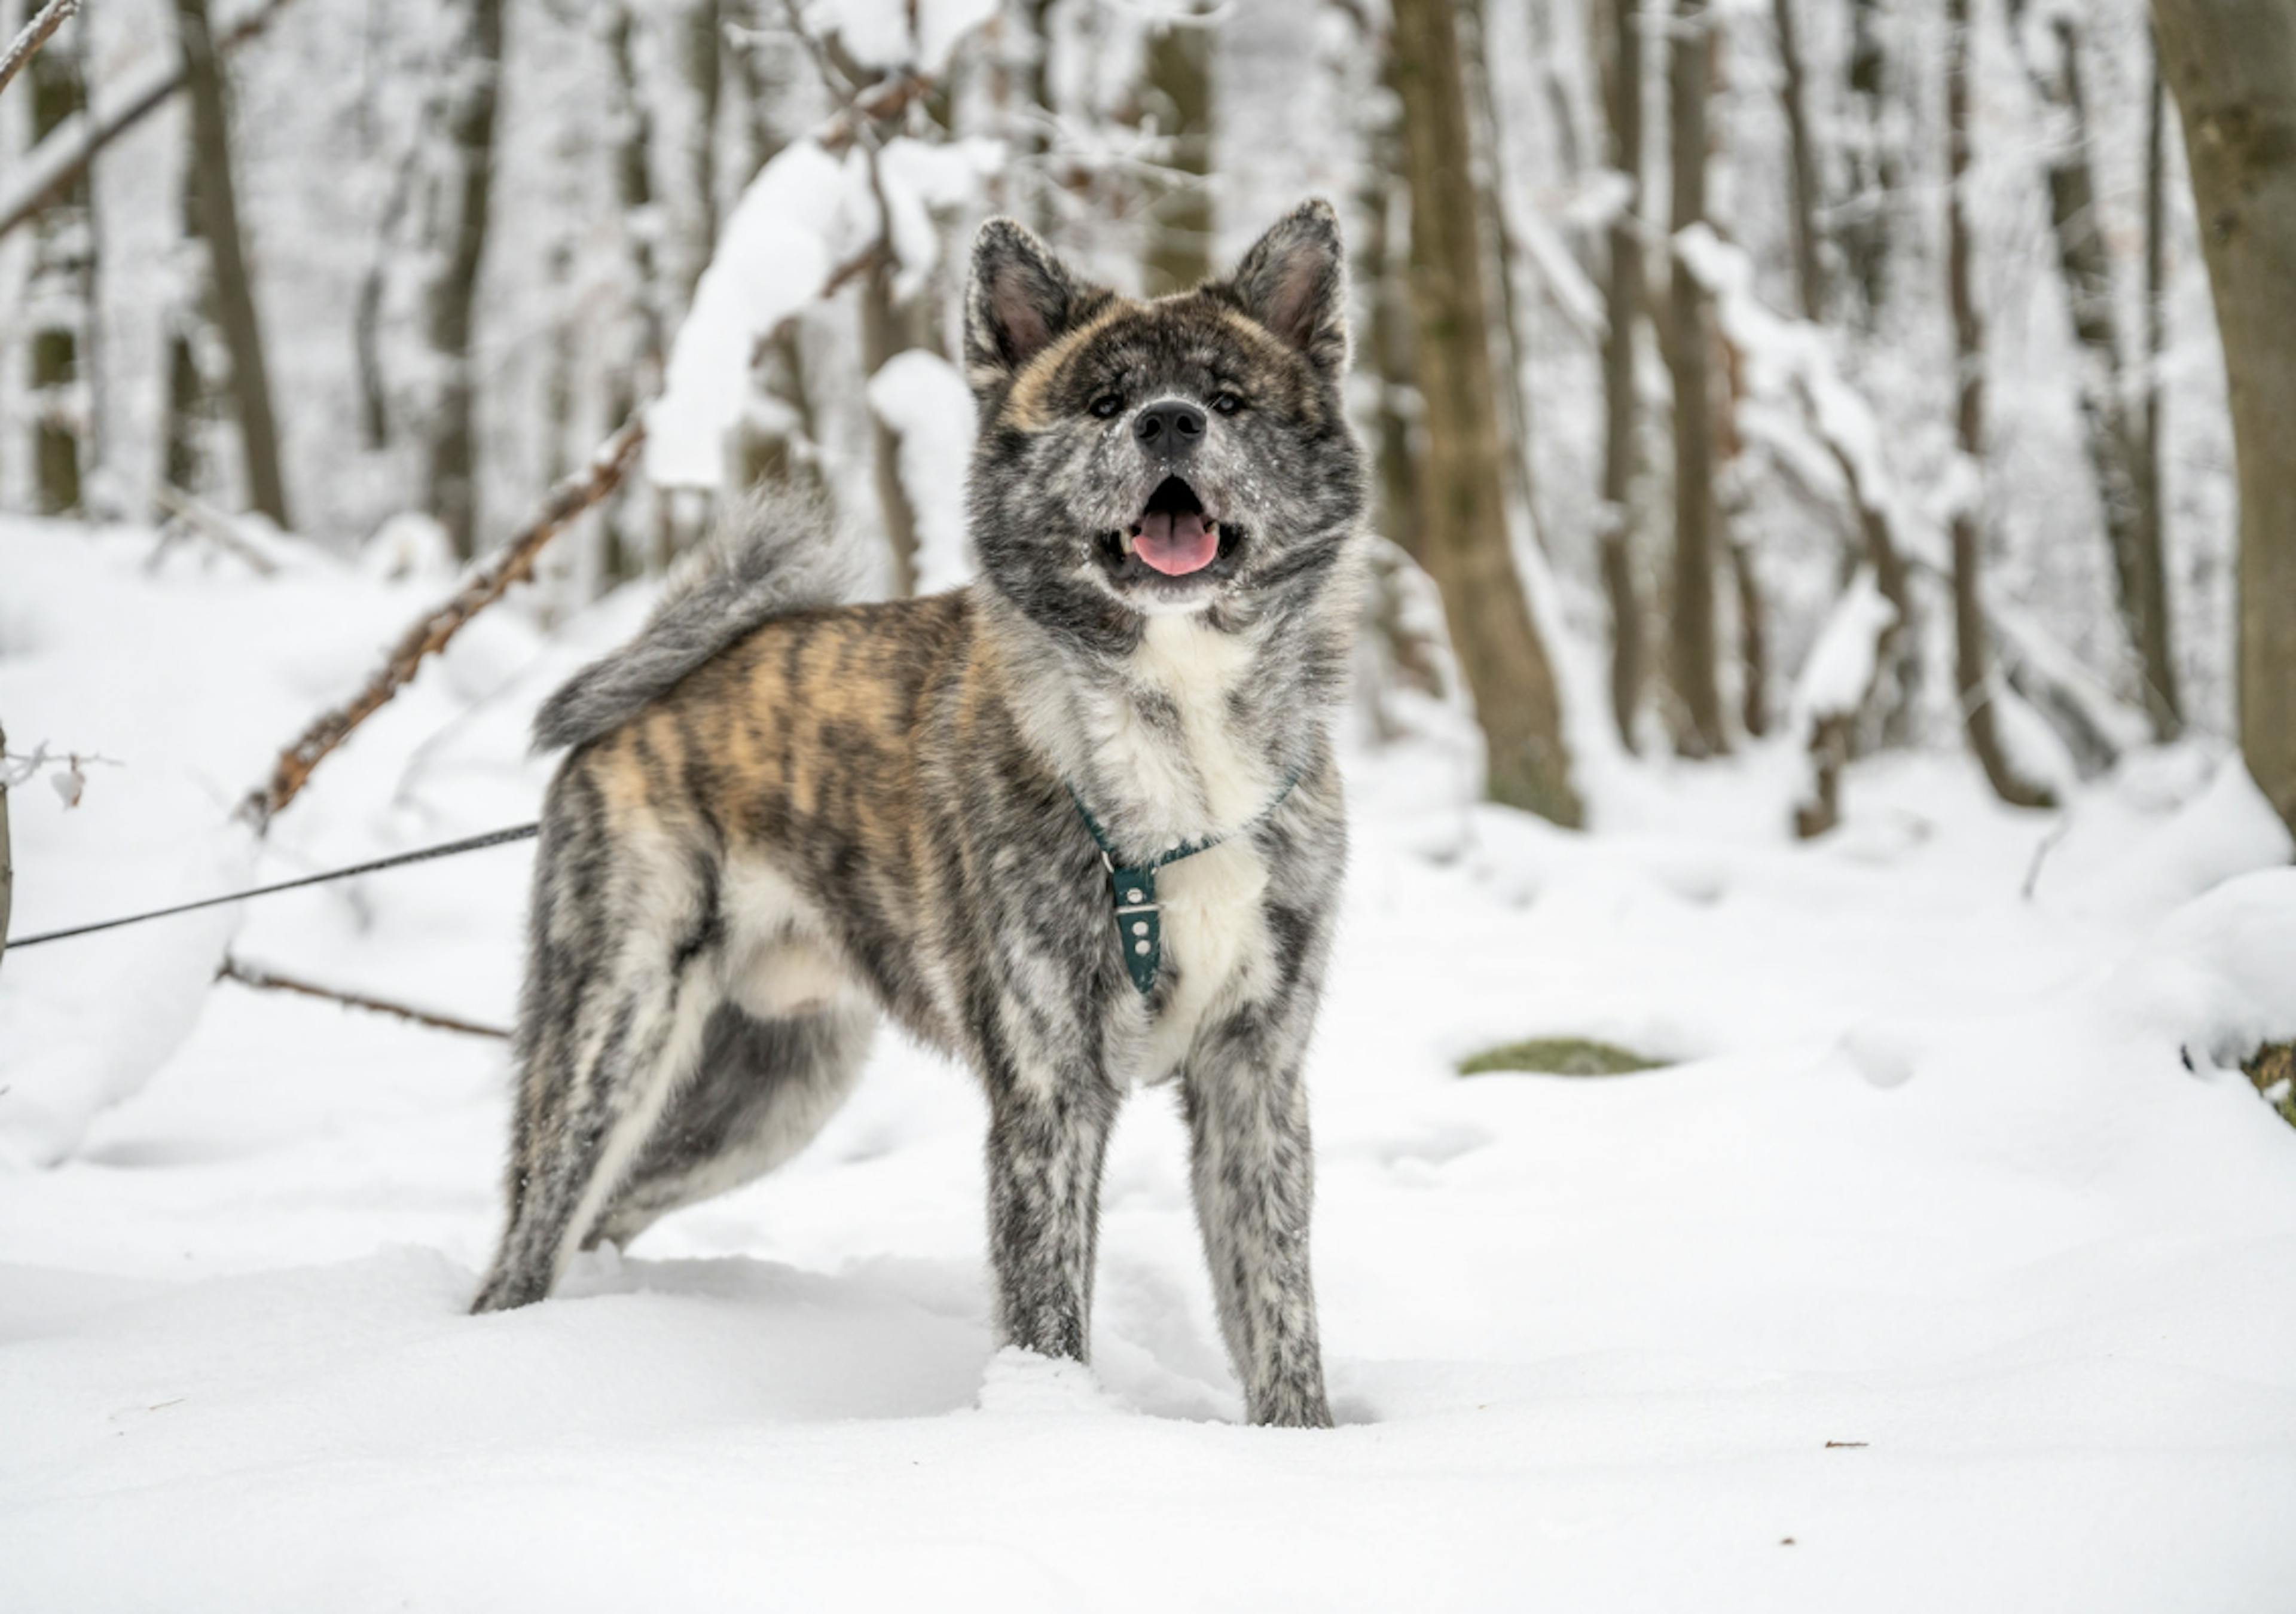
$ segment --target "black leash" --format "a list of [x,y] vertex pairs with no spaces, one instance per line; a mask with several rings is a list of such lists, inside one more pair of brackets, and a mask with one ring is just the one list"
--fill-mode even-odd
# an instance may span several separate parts
[[9,951],[229,903],[529,839],[538,834],[539,823],[528,823],[336,870],[140,914],[4,941],[0,950]]

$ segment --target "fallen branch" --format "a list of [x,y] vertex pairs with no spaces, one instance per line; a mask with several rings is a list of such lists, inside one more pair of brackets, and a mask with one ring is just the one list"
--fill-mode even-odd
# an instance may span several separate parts
[[[154,68],[145,78],[127,86],[127,103],[99,125],[91,125],[88,113],[71,113],[17,165],[28,177],[5,198],[0,198],[0,238],[4,238],[63,197],[104,148],[149,116],[183,87],[184,76],[179,63]],[[260,34],[291,0],[266,0],[256,11],[216,35],[217,53],[223,55]]]
[[597,448],[587,465],[554,486],[534,520],[493,556],[472,570],[454,596],[414,623],[389,651],[381,666],[350,700],[321,715],[279,756],[269,782],[247,797],[239,812],[258,832],[300,791],[312,771],[362,723],[415,676],[424,660],[443,650],[472,618],[529,575],[539,552],[567,525],[615,490],[634,463],[645,435],[644,416],[636,413]]
[[507,1030],[365,995],[340,990],[245,963],[227,954],[217,971],[217,979],[228,979],[255,989],[287,991],[372,1012],[390,1014],[431,1028],[506,1041],[511,1035]]
[[68,19],[78,12],[79,0],[50,0],[23,28],[0,60],[0,92],[4,92],[20,70]]

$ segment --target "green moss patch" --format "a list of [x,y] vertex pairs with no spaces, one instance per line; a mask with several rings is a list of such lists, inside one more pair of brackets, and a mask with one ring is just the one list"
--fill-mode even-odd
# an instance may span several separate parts
[[1618,1046],[1588,1038],[1544,1037],[1508,1043],[1477,1053],[1460,1062],[1459,1070],[1464,1077],[1506,1070],[1576,1077],[1598,1077],[1621,1075],[1660,1068],[1665,1061],[1651,1060]]

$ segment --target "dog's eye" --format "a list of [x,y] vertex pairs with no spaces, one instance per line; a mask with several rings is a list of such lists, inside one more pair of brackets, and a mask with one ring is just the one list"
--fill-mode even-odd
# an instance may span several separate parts
[[1110,393],[1102,395],[1093,399],[1088,406],[1089,412],[1096,417],[1103,419],[1112,418],[1120,412],[1123,406],[1123,399],[1117,394]]
[[1243,406],[1243,400],[1236,392],[1224,391],[1212,397],[1211,407],[1216,413],[1225,416],[1236,414]]

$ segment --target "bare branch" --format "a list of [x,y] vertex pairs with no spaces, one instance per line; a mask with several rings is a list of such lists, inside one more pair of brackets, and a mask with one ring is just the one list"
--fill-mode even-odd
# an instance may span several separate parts
[[532,521],[485,562],[474,568],[455,594],[409,627],[370,679],[348,702],[322,714],[279,757],[269,783],[250,794],[240,812],[259,832],[300,791],[313,769],[417,674],[422,662],[443,649],[472,618],[529,575],[540,551],[569,523],[614,491],[635,463],[645,434],[644,414],[636,413],[599,447],[586,465],[553,487]]
[[66,20],[78,12],[80,0],[50,0],[25,26],[0,59],[0,92],[4,92],[12,79]]
[[505,1041],[511,1036],[507,1030],[376,997],[337,989],[243,963],[227,954],[217,972],[217,979],[232,980],[254,989],[287,991],[375,1012],[390,1014],[431,1028]]
[[[63,197],[103,149],[166,102],[184,86],[180,62],[131,90],[127,103],[100,124],[90,124],[88,113],[73,113],[16,165],[29,178],[0,201],[0,239],[6,236]],[[265,0],[254,12],[216,35],[215,48],[222,56],[260,34],[291,0]]]

